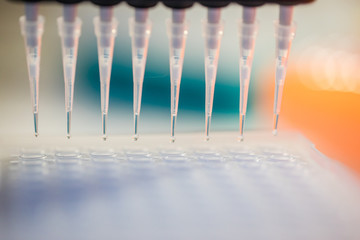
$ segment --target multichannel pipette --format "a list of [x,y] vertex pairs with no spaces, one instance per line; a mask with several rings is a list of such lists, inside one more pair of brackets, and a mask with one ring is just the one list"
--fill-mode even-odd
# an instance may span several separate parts
[[73,102],[74,88],[76,67],[78,47],[78,42],[81,32],[81,28],[82,22],[79,17],[77,17],[77,4],[65,4],[63,8],[63,17],[59,17],[57,20],[58,24],[58,29],[61,40],[62,46],[63,68],[65,88],[65,100],[66,122],[66,126],[67,138],[70,138],[71,130],[71,119],[73,106]]
[[141,104],[143,82],[147,56],[148,47],[148,43],[151,32],[151,22],[148,18],[148,8],[139,8],[135,5],[135,17],[129,19],[129,28],[130,34],[132,41],[132,57],[133,79],[133,100],[134,122],[134,135],[133,139],[136,141],[139,137],[138,132],[138,126]]
[[106,128],[107,130],[107,120],[109,100],[110,79],[112,66],[114,45],[114,40],[116,36],[117,32],[117,28],[118,22],[113,16],[113,6],[100,6],[100,16],[94,18],[95,33],[97,37],[98,57],[100,77],[101,93],[101,101],[102,123],[102,136],[105,141],[107,137]]
[[248,95],[249,86],[250,80],[251,70],[253,59],[254,49],[257,31],[256,14],[256,8],[252,7],[245,6],[243,9],[243,15],[242,20],[239,25],[240,45],[240,56],[239,67],[240,89],[239,114],[240,140],[243,141],[243,135],[244,125],[247,107]]
[[221,20],[221,8],[208,8],[207,19],[203,21],[203,35],[205,39],[205,82],[206,86],[205,99],[205,130],[206,140],[210,140],[210,128],[212,113],[214,92],[218,65],[219,52],[220,48],[221,40],[223,33],[223,28],[224,24]]
[[275,82],[274,105],[273,114],[274,112],[274,119],[273,134],[277,135],[278,120],[281,106],[281,103],[284,85],[287,67],[289,52],[290,52],[291,44],[295,34],[295,24],[292,20],[293,14],[293,6],[280,6],[279,21],[275,22],[276,51],[276,63]]
[[175,128],[178,109],[179,94],[182,72],[184,56],[186,42],[186,38],[188,33],[188,24],[185,20],[185,9],[172,9],[172,20],[168,19],[167,23],[167,27],[168,35],[170,43],[170,57],[170,70],[171,92],[171,141],[174,142],[175,140]]
[[[206,87],[205,110],[205,130],[206,140],[209,140],[215,86],[218,64],[220,46],[223,33],[224,24],[221,18],[221,9],[231,2],[236,2],[243,6],[243,16],[239,26],[240,44],[239,74],[240,88],[239,120],[240,134],[240,140],[243,140],[244,126],[247,107],[248,95],[256,35],[257,35],[256,8],[266,3],[275,3],[280,5],[279,20],[275,23],[276,47],[276,62],[273,135],[276,134],[289,53],[295,33],[295,25],[292,21],[293,5],[311,2],[315,0],[188,0],[181,1],[175,0],[162,0],[163,4],[172,9],[172,18],[167,21],[167,28],[170,52],[169,56],[171,88],[171,141],[175,142],[175,129],[185,48],[188,31],[188,24],[185,18],[185,9],[191,7],[196,1],[207,7],[207,19],[202,22],[205,44],[205,83]],[[135,16],[129,20],[129,30],[132,48],[134,130],[134,140],[138,139],[138,131],[142,92],[148,48],[148,43],[151,32],[152,25],[148,17],[148,9],[156,5],[159,0],[126,0],[128,4],[135,8]],[[101,91],[102,136],[105,141],[107,135],[107,121],[109,98],[109,91],[115,38],[117,31],[117,22],[113,15],[113,7],[123,0],[89,0],[100,7],[100,15],[94,18],[95,34],[97,38]],[[65,88],[65,105],[67,116],[67,136],[70,137],[71,121],[78,42],[81,30],[81,21],[77,16],[77,3],[86,0],[56,0],[64,5],[63,16],[58,19],[59,32],[62,42],[63,65]],[[25,40],[26,52],[34,118],[35,136],[38,136],[38,113],[39,77],[41,39],[43,31],[44,18],[38,14],[37,2],[42,0],[11,0],[15,1],[25,1],[25,16],[20,18],[21,30]],[[45,0],[49,2],[55,2],[55,0]]]
[[39,102],[39,82],[40,62],[41,44],[41,40],[43,32],[44,22],[44,17],[38,14],[38,7],[37,3],[32,3],[30,2],[25,4],[25,16],[22,16],[20,19],[21,32],[23,36],[25,41],[26,55],[28,71],[30,86],[30,90],[32,102],[34,125],[35,136],[37,137],[39,133],[38,130],[38,124]]

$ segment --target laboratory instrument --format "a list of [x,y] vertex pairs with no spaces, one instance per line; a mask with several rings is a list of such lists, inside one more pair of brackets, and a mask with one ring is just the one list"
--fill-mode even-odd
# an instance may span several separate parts
[[296,24],[292,21],[293,13],[293,6],[280,6],[279,21],[275,22],[276,51],[276,61],[275,82],[274,105],[274,109],[273,111],[274,115],[274,119],[273,134],[277,136],[278,123],[284,86],[289,55],[291,44],[295,34]]
[[[224,23],[221,17],[221,10],[230,4],[239,3],[243,8],[242,18],[238,26],[240,51],[239,64],[240,95],[239,102],[239,140],[243,140],[249,89],[256,36],[258,31],[258,23],[256,19],[256,8],[266,4],[276,4],[280,6],[279,20],[275,22],[276,54],[274,108],[273,112],[274,118],[273,135],[277,134],[279,116],[288,61],[291,44],[295,34],[295,24],[292,19],[294,5],[313,2],[314,0],[266,0],[261,1],[243,0],[234,1],[226,0],[188,1],[166,0],[162,1],[150,0],[127,0],[128,5],[134,8],[134,16],[129,19],[129,33],[131,38],[133,85],[133,98],[134,140],[139,139],[139,123],[143,85],[149,42],[152,26],[149,16],[150,9],[160,2],[171,9],[172,17],[166,23],[170,51],[169,55],[171,91],[171,128],[170,132],[171,142],[175,142],[175,130],[178,108],[181,78],[183,69],[186,40],[189,33],[189,24],[185,16],[186,9],[198,3],[207,8],[207,16],[202,22],[202,30],[204,41],[205,94],[205,139],[209,141],[215,87],[221,42],[224,31]],[[112,11],[122,0],[90,0],[101,9],[99,16],[94,18],[95,34],[97,38],[101,93],[102,137],[105,141],[107,137],[107,122],[111,71],[113,59],[114,46],[118,23]],[[62,42],[64,80],[65,84],[65,107],[67,115],[67,137],[70,138],[71,122],[78,43],[81,30],[81,21],[77,14],[77,6],[82,0],[57,0],[64,5],[63,16],[58,19],[59,32]],[[20,18],[21,31],[25,41],[34,118],[35,136],[38,136],[38,118],[39,80],[41,37],[43,32],[44,18],[38,14],[38,2],[56,2],[49,0],[24,0],[26,15]]]
[[166,21],[167,27],[167,31],[169,39],[169,53],[171,92],[171,96],[170,100],[171,104],[171,142],[175,142],[175,128],[177,116],[180,90],[180,86],[183,66],[184,56],[186,43],[186,39],[188,34],[189,23],[186,21],[185,16],[186,12],[185,8],[189,8],[193,5],[192,1],[175,1],[173,2],[163,3],[167,6],[172,8],[172,18]]
[[148,17],[149,12],[148,8],[155,6],[157,3],[157,1],[147,1],[143,3],[133,2],[128,3],[135,8],[135,13],[133,17],[129,19],[129,31],[131,39],[132,53],[133,82],[133,101],[134,123],[134,134],[133,138],[135,141],[139,139],[138,131],[138,127],[140,114],[142,93],[143,84],[148,48],[148,44],[151,32],[152,24]]
[[[202,21],[203,27],[203,36],[205,40],[205,135],[207,142],[210,138],[210,128],[212,113],[214,94],[215,86],[219,55],[221,40],[223,33],[224,24],[221,18],[221,8],[218,6],[209,6],[207,12],[207,19]],[[225,3],[226,5],[229,3]]]
[[66,128],[67,138],[70,138],[71,134],[71,121],[73,106],[73,101],[75,78],[76,68],[78,48],[78,43],[81,32],[82,21],[77,15],[77,4],[73,3],[68,5],[65,0],[63,10],[63,17],[59,17],[57,20],[59,34],[61,38],[62,49],[63,65],[63,69],[65,88],[65,100],[66,122]]
[[35,137],[39,136],[38,126],[39,104],[39,84],[40,64],[41,44],[42,36],[44,29],[44,17],[38,14],[38,3],[34,2],[26,2],[25,5],[25,16],[20,17],[21,34],[23,35],[25,42],[26,56],[30,86],[30,91],[32,103],[33,118],[34,122],[34,127]]
[[243,7],[242,19],[239,24],[240,46],[239,76],[240,80],[240,86],[239,115],[239,119],[240,139],[242,142],[243,138],[244,126],[247,107],[248,95],[251,74],[251,70],[253,59],[255,43],[258,26],[256,19],[256,5],[249,5]]
[[100,8],[100,16],[95,17],[94,20],[95,34],[97,38],[98,56],[100,78],[101,100],[102,126],[102,136],[105,141],[107,137],[107,121],[109,101],[109,97],[110,83],[112,64],[113,60],[114,42],[115,38],[117,34],[117,28],[118,22],[114,16],[113,18],[113,11],[114,5],[120,1],[107,0],[109,1],[102,1]]

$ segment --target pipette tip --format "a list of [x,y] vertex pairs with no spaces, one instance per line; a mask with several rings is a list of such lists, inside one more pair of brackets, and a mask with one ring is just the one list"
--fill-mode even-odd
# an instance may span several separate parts
[[175,133],[176,117],[177,115],[176,114],[172,114],[171,117],[171,139],[170,139],[172,143],[175,142]]
[[240,122],[239,120],[240,127],[239,125],[240,129],[240,135],[239,140],[242,141],[243,141],[244,137],[243,138],[244,126],[245,118],[245,114],[240,114]]
[[35,134],[34,132],[35,137],[38,137],[39,133],[38,132],[38,113],[36,112],[34,112],[34,130]]
[[241,134],[238,138],[239,143],[240,142],[244,141],[244,136],[242,135]]
[[274,136],[276,136],[278,132],[277,127],[278,129],[278,124],[279,114],[275,114],[274,117],[274,123],[273,132],[272,132]]
[[108,114],[104,113],[102,115],[102,138],[105,142],[107,138],[106,129],[107,131],[107,115]]
[[134,114],[134,133],[133,140],[136,141],[137,141],[139,137],[138,132],[138,122],[139,114]]
[[137,134],[136,133],[133,137],[133,140],[136,141],[139,139],[139,135]]
[[210,127],[211,119],[211,115],[207,115],[205,125],[206,131],[206,135],[205,140],[208,141],[210,140]]
[[71,111],[67,111],[67,137],[69,140],[71,136],[70,131],[71,133]]

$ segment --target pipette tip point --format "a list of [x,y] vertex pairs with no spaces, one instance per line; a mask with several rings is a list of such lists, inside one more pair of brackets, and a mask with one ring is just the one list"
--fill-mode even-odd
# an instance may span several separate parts
[[66,139],[69,139],[71,138],[71,135],[69,134],[68,133],[66,137],[68,138]]
[[105,142],[107,138],[106,132],[107,126],[107,115],[108,114],[104,113],[102,115],[102,138]]
[[240,142],[243,142],[244,140],[244,136],[242,135],[241,134],[238,138],[239,143]]
[[39,133],[38,135],[38,112],[34,112],[34,127],[35,137],[38,137]]
[[172,143],[175,142],[175,132],[176,118],[176,114],[172,114],[171,119],[171,141]]
[[274,123],[273,132],[272,132],[274,136],[276,136],[278,132],[277,127],[278,129],[278,124],[279,114],[274,114]]
[[242,141],[243,141],[244,124],[245,119],[245,115],[243,114],[241,114],[240,117],[240,136],[239,140]]
[[136,134],[133,136],[133,140],[136,141],[139,139],[139,135]]
[[210,140],[210,127],[211,119],[211,115],[207,115],[205,125],[205,130],[206,136],[205,140],[208,141]]
[[67,111],[67,138],[70,139],[71,125],[71,111]]

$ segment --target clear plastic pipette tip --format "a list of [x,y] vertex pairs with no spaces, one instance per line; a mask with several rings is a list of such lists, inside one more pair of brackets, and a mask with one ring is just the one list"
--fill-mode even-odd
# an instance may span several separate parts
[[177,115],[176,114],[172,114],[171,117],[171,135],[170,140],[173,144],[174,143],[176,139],[175,136],[175,131],[176,119]]
[[205,105],[205,127],[206,141],[210,140],[210,125],[212,112],[214,92],[217,71],[220,46],[223,33],[223,23],[220,18],[221,18],[221,8],[208,8],[208,15],[207,20],[203,21],[203,35],[205,42],[205,80],[206,84]]
[[245,118],[245,114],[241,114],[240,117],[240,123],[239,121],[240,127],[240,135],[238,139],[239,141],[243,141],[244,139],[243,132],[244,134],[244,128]]
[[107,140],[107,136],[106,132],[107,126],[107,115],[108,114],[104,113],[102,115],[102,138],[105,142]]
[[255,43],[257,32],[258,25],[256,21],[256,8],[252,7],[243,7],[243,16],[241,21],[239,25],[240,47],[239,75],[240,81],[240,89],[239,112],[239,122],[240,132],[239,141],[243,141],[244,139],[243,135],[244,131],[245,118],[247,107],[249,86],[250,84],[250,78],[252,66],[253,58]]
[[57,19],[58,27],[58,32],[61,39],[62,52],[63,64],[63,70],[65,90],[65,109],[67,117],[66,123],[67,133],[67,138],[70,139],[71,135],[71,116],[73,104],[73,98],[75,78],[76,65],[77,61],[78,43],[79,38],[81,34],[81,30],[82,22],[76,15],[77,11],[77,5],[65,5],[64,7],[63,16]]
[[279,21],[275,22],[276,50],[276,65],[275,82],[274,105],[274,120],[273,135],[277,135],[278,121],[281,105],[282,98],[285,79],[286,76],[287,64],[292,41],[295,35],[296,25],[292,20],[293,10],[293,6],[280,6],[280,12]]
[[272,132],[274,136],[276,136],[278,131],[277,128],[278,128],[278,124],[279,114],[274,114],[274,122],[273,131]]
[[21,33],[25,41],[26,55],[30,88],[32,103],[34,122],[34,128],[35,136],[38,137],[38,120],[39,86],[40,58],[41,40],[43,32],[44,24],[44,17],[38,15],[38,7],[37,3],[25,3],[25,15],[20,18]]
[[129,30],[130,36],[132,40],[132,59],[133,79],[133,83],[134,87],[133,90],[134,124],[134,133],[133,140],[137,141],[138,137],[138,120],[140,112],[141,104],[142,89],[144,77],[148,47],[148,42],[151,32],[151,22],[148,18],[148,9],[143,9],[135,8],[135,17],[130,18],[129,25]]
[[106,129],[107,131],[107,118],[109,102],[109,98],[110,82],[112,66],[113,58],[114,43],[117,32],[118,21],[113,17],[113,7],[100,7],[100,16],[94,17],[94,22],[95,34],[97,38],[98,57],[100,77],[101,93],[101,101],[102,123],[102,139],[105,141],[107,138]]
[[181,9],[172,9],[172,18],[167,20],[167,30],[169,39],[170,47],[169,61],[170,65],[171,98],[171,142],[175,142],[175,129],[178,106],[180,87],[183,66],[184,54],[186,43],[186,39],[188,32],[188,24],[185,20],[185,10]]
[[72,113],[71,111],[67,111],[66,125],[67,127],[66,132],[67,130],[67,138],[70,139],[71,135],[71,119]]
[[34,118],[34,129],[35,137],[38,137],[39,133],[38,132],[38,112],[34,112],[33,114]]
[[138,122],[139,114],[134,114],[134,133],[133,140],[136,141],[139,139],[138,130]]
[[208,141],[210,140],[210,131],[211,119],[211,115],[207,115],[205,122],[205,126],[206,132],[205,140]]

